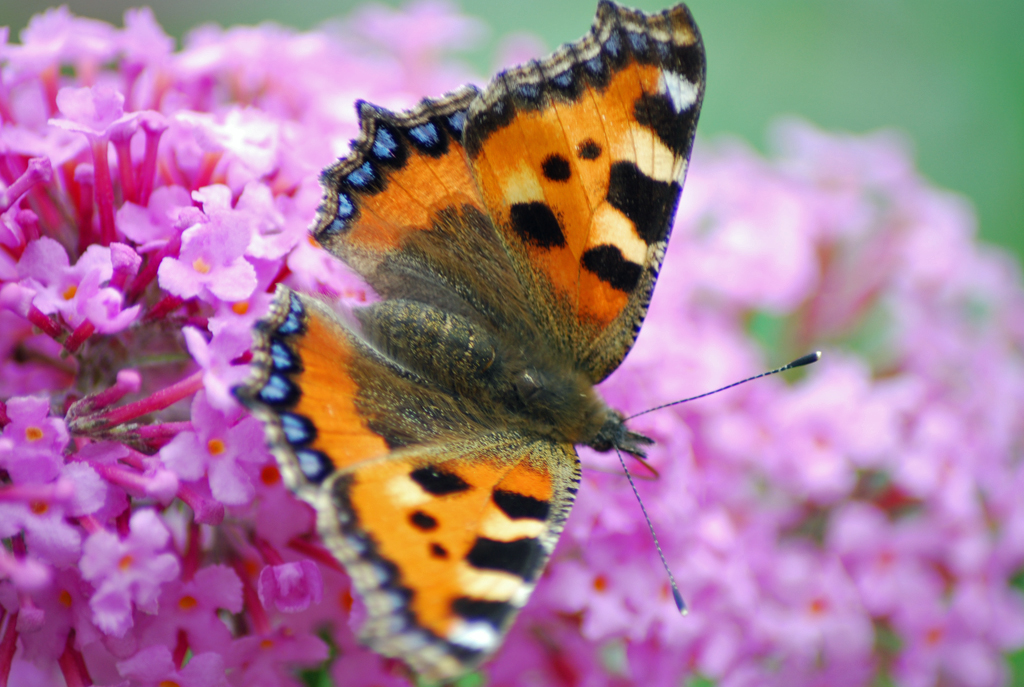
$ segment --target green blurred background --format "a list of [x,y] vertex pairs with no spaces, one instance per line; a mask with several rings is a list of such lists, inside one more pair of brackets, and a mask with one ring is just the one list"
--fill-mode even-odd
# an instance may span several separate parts
[[[1024,0],[979,0],[969,3],[952,0],[692,0],[690,4],[704,37],[708,54],[708,84],[700,132],[704,136],[733,132],[763,150],[768,124],[781,115],[796,114],[824,128],[859,132],[889,127],[904,132],[913,145],[919,168],[938,185],[961,192],[972,200],[979,215],[981,236],[1024,257],[1024,9]],[[494,71],[498,38],[511,32],[532,32],[551,48],[580,36],[590,25],[597,0],[460,0],[465,13],[480,17],[491,29],[490,38],[465,57],[483,77]],[[350,12],[358,3],[351,0],[159,0],[150,3],[166,31],[180,38],[192,25],[211,21],[226,25],[270,20],[305,29]],[[140,3],[127,0],[73,0],[68,3],[75,13],[120,24],[124,9]],[[0,25],[11,25],[14,38],[32,14],[48,6],[43,0],[0,0]],[[662,9],[669,0],[630,1],[648,10]]]

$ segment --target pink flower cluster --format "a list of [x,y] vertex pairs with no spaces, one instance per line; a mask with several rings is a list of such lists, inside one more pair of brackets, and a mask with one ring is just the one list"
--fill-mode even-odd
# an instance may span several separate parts
[[[345,150],[356,130],[355,97],[397,109],[460,84],[467,72],[441,54],[479,31],[477,24],[440,5],[423,2],[402,12],[360,11],[338,32],[295,33],[277,27],[196,29],[178,51],[147,10],[130,11],[121,29],[54,9],[36,17],[13,44],[0,33],[0,536],[0,686],[271,687],[330,677],[337,685],[408,685],[400,665],[360,649],[353,636],[363,612],[342,570],[316,539],[313,513],[285,490],[257,423],[236,405],[229,390],[247,375],[251,325],[264,314],[276,283],[357,302],[373,294],[306,238],[319,199],[318,171]],[[898,141],[885,137],[840,137],[794,123],[778,129],[779,153],[769,161],[737,145],[698,150],[651,313],[633,353],[602,389],[609,403],[629,413],[712,388],[819,347],[827,358],[797,381],[774,378],[636,419],[635,427],[658,440],[650,460],[661,476],[638,485],[692,612],[680,619],[639,509],[614,457],[584,452],[584,485],[554,560],[497,658],[484,669],[490,685],[677,685],[698,676],[719,685],[861,685],[888,678],[900,685],[997,685],[1006,679],[1002,655],[1024,645],[1024,604],[1013,582],[1024,566],[1024,432],[1024,289],[1012,260],[974,242],[971,211],[918,177]]]

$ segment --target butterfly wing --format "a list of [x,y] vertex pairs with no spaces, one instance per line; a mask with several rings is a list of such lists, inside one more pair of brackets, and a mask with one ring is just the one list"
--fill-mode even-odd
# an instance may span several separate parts
[[556,543],[575,495],[580,472],[573,446],[526,440],[516,434],[497,434],[442,446],[425,446],[402,450],[384,459],[352,467],[329,482],[318,505],[323,538],[348,569],[366,605],[369,617],[361,632],[361,639],[381,654],[399,657],[426,680],[445,680],[464,674],[492,654],[532,590]]
[[362,101],[357,105],[362,129],[349,155],[324,171],[321,181],[326,193],[312,233],[318,242],[360,274],[383,299],[410,298],[476,318],[496,330],[517,332],[529,326],[526,296],[515,275],[487,213],[461,143],[468,108],[480,91],[468,85],[438,100],[426,99],[410,111],[395,113]]
[[632,345],[644,317],[665,250],[687,166],[704,88],[705,61],[700,35],[685,5],[652,16],[602,1],[592,31],[577,42],[562,47],[549,58],[501,73],[470,106],[463,141],[484,201],[545,332],[596,382],[616,368]]
[[495,651],[517,612],[525,603],[555,545],[574,498],[579,477],[579,465],[573,447],[479,425],[461,400],[403,368],[362,338],[353,326],[336,316],[326,305],[280,287],[269,318],[260,325],[254,350],[254,378],[236,394],[266,424],[271,446],[290,488],[316,508],[321,536],[350,574],[369,614],[360,635],[374,651],[400,658],[428,680],[450,679],[467,672]]

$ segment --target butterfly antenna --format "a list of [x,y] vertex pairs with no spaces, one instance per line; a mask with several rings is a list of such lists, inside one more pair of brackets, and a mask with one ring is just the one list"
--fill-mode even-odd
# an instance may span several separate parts
[[669,579],[672,591],[673,597],[678,609],[682,615],[686,615],[688,611],[686,604],[679,590],[675,580],[659,542],[652,523],[636,487],[633,479],[625,464],[624,460],[620,451],[616,447],[616,452],[629,483],[638,502],[654,542],[656,549]]
[[654,411],[677,405],[709,396],[751,381],[817,362],[823,356],[819,350],[805,355],[779,368],[756,375],[730,384],[715,390],[707,392],[688,398],[660,405],[640,412],[626,418],[627,421]]

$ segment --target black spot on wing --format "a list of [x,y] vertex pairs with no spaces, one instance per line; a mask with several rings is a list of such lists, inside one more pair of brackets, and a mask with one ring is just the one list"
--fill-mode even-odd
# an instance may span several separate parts
[[542,558],[542,550],[539,540],[535,538],[526,538],[505,542],[479,537],[467,555],[467,563],[479,569],[496,570],[515,574],[530,582],[539,569]]
[[634,111],[638,123],[651,129],[668,148],[679,157],[688,157],[696,125],[697,113],[696,104],[679,113],[676,112],[667,94],[651,94],[645,93],[635,102]]
[[441,496],[469,490],[471,486],[455,474],[441,471],[433,467],[424,467],[413,471],[410,476],[424,491],[436,496]]
[[624,258],[619,248],[609,244],[603,244],[587,250],[582,257],[582,264],[584,268],[593,273],[601,280],[618,290],[628,293],[632,292],[636,287],[642,274],[642,266]]
[[431,543],[430,548],[430,552],[433,557],[440,559],[447,559],[449,554],[447,550],[442,546],[436,543]]
[[582,159],[589,160],[594,160],[600,157],[602,150],[601,146],[592,139],[588,138],[581,142],[576,149],[577,156]]
[[526,242],[538,247],[545,248],[564,247],[566,243],[564,235],[558,219],[547,205],[541,202],[514,203],[510,209],[510,216],[513,230]]
[[648,245],[665,240],[668,234],[675,212],[681,189],[680,185],[675,181],[668,183],[653,179],[645,174],[632,162],[620,161],[611,165],[607,200],[614,207],[622,212],[634,225],[638,234]]
[[511,491],[501,490],[494,490],[492,497],[496,505],[511,519],[533,519],[543,521],[547,519],[551,505],[546,501],[538,499]]
[[542,163],[542,171],[546,178],[553,181],[563,182],[569,179],[571,175],[571,170],[568,160],[564,157],[556,153],[546,156]]
[[465,597],[461,597],[452,602],[452,609],[454,613],[467,620],[474,621],[486,621],[492,625],[499,630],[514,609],[511,605],[506,602],[482,600]]
[[438,525],[437,519],[420,510],[417,510],[410,515],[409,519],[413,526],[423,531],[430,531],[436,529]]

